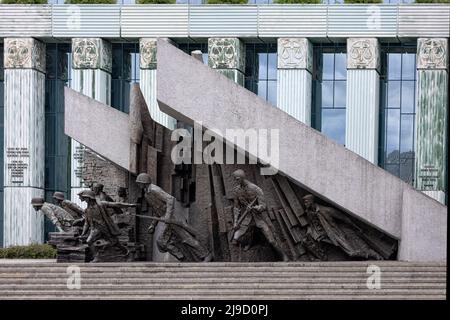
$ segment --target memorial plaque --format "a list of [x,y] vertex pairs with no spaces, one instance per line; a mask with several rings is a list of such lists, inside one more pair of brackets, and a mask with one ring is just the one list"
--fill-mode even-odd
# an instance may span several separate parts
[[25,179],[25,171],[27,171],[29,166],[29,158],[30,156],[28,148],[22,147],[10,147],[6,149],[7,165],[8,173],[10,184],[23,184]]

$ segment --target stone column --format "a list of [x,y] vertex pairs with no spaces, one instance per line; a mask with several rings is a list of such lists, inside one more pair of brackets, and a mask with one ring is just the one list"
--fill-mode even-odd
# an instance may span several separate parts
[[448,79],[448,43],[446,38],[419,38],[417,53],[417,79],[415,137],[415,187],[442,203],[446,203],[447,186],[446,182],[447,172],[446,164],[447,156],[447,139]]
[[157,38],[141,38],[139,47],[140,49],[140,88],[146,101],[150,114],[155,121],[172,130],[176,128],[177,120],[160,111],[156,96],[157,87],[156,82],[156,69],[157,65],[156,58]]
[[345,146],[374,164],[378,164],[378,145],[379,123],[379,71],[380,62],[379,43],[376,38],[349,38],[347,41],[347,92],[346,121]]
[[[72,77],[70,85],[71,88],[83,94],[106,104],[110,104],[111,100],[111,83],[112,61],[112,51],[110,43],[100,38],[72,38]],[[81,205],[86,205],[80,202],[77,195],[81,190],[86,189],[81,180],[83,163],[84,151],[85,147],[76,141],[72,139],[71,144],[71,200]]]
[[277,86],[277,107],[284,111],[298,120],[306,124],[311,125],[312,83],[313,55],[313,48],[311,42],[306,38],[279,38],[278,41]]
[[237,38],[208,38],[208,65],[219,72],[242,86],[245,86],[245,48],[243,42]]
[[26,245],[34,242],[41,243],[44,239],[44,218],[42,214],[35,211],[30,204],[33,197],[44,197],[45,151],[45,44],[32,38],[6,38],[4,42],[4,84],[5,88],[4,127],[4,246],[19,245]]

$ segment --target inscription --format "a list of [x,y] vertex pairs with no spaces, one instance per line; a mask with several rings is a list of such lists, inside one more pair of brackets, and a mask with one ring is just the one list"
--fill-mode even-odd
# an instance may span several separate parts
[[24,184],[25,171],[29,169],[29,162],[30,154],[28,148],[18,147],[9,147],[6,151],[7,163],[7,167],[9,178],[10,184]]

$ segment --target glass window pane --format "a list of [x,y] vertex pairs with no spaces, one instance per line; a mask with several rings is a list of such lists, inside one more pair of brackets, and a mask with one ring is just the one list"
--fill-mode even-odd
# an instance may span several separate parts
[[275,81],[268,81],[267,94],[267,99],[272,105],[276,106],[277,102],[277,82]]
[[413,113],[415,108],[414,107],[415,84],[415,82],[413,81],[402,81],[402,93],[401,95],[402,99],[401,104],[401,108],[403,113]]
[[268,56],[268,78],[269,80],[273,80],[277,79],[277,54],[275,53],[269,53]]
[[401,165],[400,163],[399,177],[404,181],[411,184],[413,181],[414,172],[413,169],[413,163],[414,163],[413,159],[409,158],[410,159],[406,159],[402,160]]
[[333,80],[334,78],[334,54],[332,53],[323,53],[323,57],[322,74],[322,79],[325,80]]
[[388,92],[387,97],[388,95],[387,107],[390,108],[400,108],[400,81],[389,81],[388,86]]
[[335,58],[335,79],[341,80],[345,80],[347,77],[347,69],[346,54],[344,53],[336,53]]
[[386,149],[387,163],[390,163],[389,158],[393,159],[391,154],[395,151],[397,152],[397,159],[398,157],[399,144],[400,126],[400,109],[389,109],[387,112],[387,117],[386,121],[387,125],[386,132]]
[[325,108],[333,108],[333,81],[323,81],[322,84],[322,107]]
[[267,54],[265,53],[258,53],[258,79],[267,79]]
[[399,170],[399,165],[395,164],[387,164],[385,169],[392,174],[396,176],[399,176],[400,175]]
[[401,54],[399,53],[389,53],[388,56],[388,79],[391,80],[400,80],[401,78]]
[[45,143],[45,154],[48,155],[54,155],[55,153],[55,132],[56,118],[54,114],[49,114],[47,113],[45,117],[45,138],[46,142]]
[[346,81],[335,81],[334,101],[334,108],[345,108],[346,106]]
[[414,151],[413,150],[413,146],[414,124],[414,116],[412,115],[402,115],[401,118],[401,135],[400,139],[401,139],[400,143],[401,149],[400,148],[401,153]]
[[345,121],[346,123],[345,114],[345,109],[322,109],[322,132],[329,137],[339,143],[343,145],[345,144]]
[[266,100],[267,98],[267,81],[264,80],[260,80],[258,83],[258,96]]
[[414,80],[416,71],[415,65],[416,55],[414,54],[408,53],[404,53],[402,59],[402,79],[405,80]]

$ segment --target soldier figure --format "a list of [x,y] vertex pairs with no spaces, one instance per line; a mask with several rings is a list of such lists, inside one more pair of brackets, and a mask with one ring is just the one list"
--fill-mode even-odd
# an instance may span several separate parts
[[317,257],[322,260],[327,260],[326,252],[322,243],[327,243],[338,247],[351,257],[367,259],[372,258],[382,261],[383,257],[370,247],[363,239],[362,234],[358,234],[359,227],[352,222],[350,218],[333,208],[320,205],[316,203],[313,195],[310,194],[303,197],[306,210],[307,218],[309,223],[307,229],[306,237],[304,244],[307,250],[311,252]]
[[211,260],[212,256],[206,248],[197,240],[195,231],[182,221],[176,220],[174,214],[175,198],[157,186],[151,183],[151,177],[146,173],[142,173],[137,176],[136,182],[143,191],[144,195],[141,210],[147,206],[151,206],[153,214],[158,218],[152,221],[148,230],[150,233],[154,233],[155,228],[159,221],[164,222],[164,227],[160,235],[156,241],[158,247],[161,252],[168,252],[181,261],[201,261],[206,262]]
[[232,242],[234,245],[246,243],[244,250],[248,250],[250,248],[251,242],[245,240],[255,227],[259,229],[267,240],[284,261],[288,261],[289,259],[277,242],[273,233],[269,226],[263,218],[262,214],[266,209],[266,205],[262,189],[256,185],[245,179],[245,172],[241,168],[232,173],[236,183],[233,192],[234,203],[233,207],[234,221],[234,227],[232,231]]
[[108,195],[103,191],[104,187],[104,185],[100,183],[94,183],[91,188],[95,195],[98,200],[103,201],[113,202],[114,200]]
[[62,208],[70,214],[72,215],[72,216],[75,220],[84,219],[84,210],[79,206],[75,203],[71,201],[65,199],[64,193],[60,192],[54,192],[53,197],[54,201],[55,199],[55,204]]
[[120,208],[135,207],[136,205],[132,204],[103,201],[97,200],[94,192],[90,190],[84,190],[78,194],[81,201],[87,202],[87,207],[85,210],[85,217],[86,221],[82,233],[81,238],[87,237],[86,243],[90,246],[93,252],[94,256],[93,262],[99,262],[99,251],[95,244],[97,241],[102,242],[102,241],[106,242],[109,246],[118,248],[119,250],[123,252],[123,256],[128,256],[129,252],[127,248],[120,243],[118,237],[120,235],[120,231],[116,224],[112,220],[107,211],[107,208]]
[[34,209],[38,212],[39,210],[43,212],[46,217],[54,224],[59,232],[68,232],[72,231],[72,227],[74,220],[71,214],[66,211],[58,206],[50,203],[44,202],[44,198],[33,198],[31,202]]

